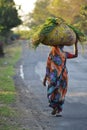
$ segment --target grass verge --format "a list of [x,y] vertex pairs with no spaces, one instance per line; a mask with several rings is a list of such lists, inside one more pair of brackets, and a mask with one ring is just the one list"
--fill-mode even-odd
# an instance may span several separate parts
[[15,76],[15,71],[14,66],[19,59],[20,58],[21,50],[21,44],[16,43],[14,44],[13,44],[5,48],[5,56],[4,58],[0,58],[0,129],[3,130],[22,130],[20,129],[19,128],[17,122],[16,123],[15,119],[18,115],[18,114],[15,108],[11,106],[13,105],[11,104],[14,104],[16,99],[16,92],[14,82],[12,77],[13,77],[14,74]]

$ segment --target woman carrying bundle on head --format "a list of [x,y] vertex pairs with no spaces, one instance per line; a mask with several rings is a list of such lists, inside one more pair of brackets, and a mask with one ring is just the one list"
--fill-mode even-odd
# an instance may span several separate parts
[[75,45],[75,52],[76,53],[72,54],[68,52],[64,52],[63,47],[64,47],[63,45],[53,46],[52,47],[51,53],[50,51],[47,61],[46,72],[46,74],[43,81],[43,85],[46,86],[46,82],[48,82],[47,95],[49,103],[49,106],[53,109],[51,114],[53,115],[57,115],[55,114],[62,112],[63,106],[65,100],[65,96],[67,92],[68,82],[68,75],[66,65],[66,60],[72,58],[74,58],[78,56],[78,52],[77,45],[78,40],[76,40]]
[[[46,86],[46,82],[48,82],[47,97],[48,97],[49,105],[49,106],[53,108],[52,113],[52,115],[54,115],[61,112],[62,110],[65,99],[65,96],[67,92],[68,82],[68,75],[66,67],[66,60],[69,59],[74,58],[78,56],[78,51],[77,42],[79,41],[81,42],[86,41],[87,38],[85,37],[84,33],[83,33],[75,27],[71,25],[68,25],[63,19],[59,18],[50,18],[46,20],[46,21],[40,28],[34,36],[32,39],[32,43],[35,47],[35,48],[39,46],[40,42],[41,43],[45,45],[53,47],[52,48],[51,52],[50,52],[47,60],[46,73],[46,74],[43,81],[43,85]],[[75,50],[74,54],[72,54],[63,50],[64,46],[70,46],[74,44],[75,46]]]

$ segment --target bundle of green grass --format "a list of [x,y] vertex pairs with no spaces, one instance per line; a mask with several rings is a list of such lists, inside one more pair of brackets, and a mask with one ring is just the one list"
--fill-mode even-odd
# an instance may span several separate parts
[[55,18],[51,17],[53,18],[48,18],[43,25],[39,26],[37,30],[32,37],[32,43],[35,48],[41,43],[45,45],[52,46],[61,45],[70,46],[74,44],[76,40],[77,37],[79,41],[84,41],[85,39],[85,37],[83,33],[75,28],[75,27],[72,26],[67,24],[63,19],[59,18]]

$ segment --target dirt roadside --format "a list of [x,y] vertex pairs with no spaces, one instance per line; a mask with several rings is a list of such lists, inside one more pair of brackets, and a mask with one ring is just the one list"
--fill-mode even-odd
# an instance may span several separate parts
[[27,88],[27,87],[21,78],[19,74],[19,70],[20,60],[16,65],[15,67],[16,71],[16,75],[13,77],[17,93],[15,105],[14,103],[14,107],[15,107],[17,111],[19,116],[16,118],[16,121],[18,125],[20,130],[41,130],[43,129],[39,124],[37,120],[37,119],[39,115],[39,112],[37,116],[37,112],[35,112],[35,108],[36,110],[35,106],[32,105],[32,101],[34,104],[34,98]]

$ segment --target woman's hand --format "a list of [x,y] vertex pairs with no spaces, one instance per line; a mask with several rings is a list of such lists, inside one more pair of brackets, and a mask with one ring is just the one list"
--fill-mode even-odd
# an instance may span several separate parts
[[46,86],[46,75],[45,78],[43,80],[43,85]]

